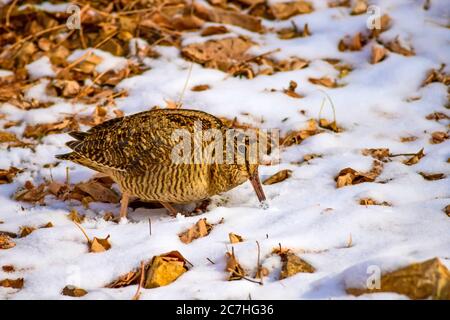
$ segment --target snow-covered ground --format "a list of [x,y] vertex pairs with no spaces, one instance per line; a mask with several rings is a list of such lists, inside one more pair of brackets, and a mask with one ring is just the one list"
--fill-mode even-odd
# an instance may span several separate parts
[[[259,45],[255,52],[262,53],[281,48],[275,56],[280,59],[297,56],[311,61],[308,68],[249,79],[232,77],[222,72],[194,64],[188,85],[209,84],[211,89],[199,92],[185,91],[182,107],[201,110],[265,128],[279,128],[283,134],[306,127],[308,119],[317,118],[325,90],[335,104],[337,124],[344,132],[336,133],[329,130],[283,150],[280,165],[260,167],[262,180],[282,169],[291,169],[293,173],[286,181],[263,187],[270,206],[267,210],[260,209],[257,198],[248,182],[224,194],[213,197],[208,212],[196,217],[170,217],[161,209],[130,209],[129,222],[118,224],[102,220],[103,212],[111,211],[118,215],[119,205],[93,203],[87,211],[78,201],[63,202],[47,195],[45,207],[12,200],[13,193],[29,179],[37,184],[50,177],[50,169],[43,166],[56,160],[53,155],[69,151],[63,144],[71,138],[65,134],[46,135],[34,151],[24,148],[0,148],[0,170],[13,166],[25,169],[11,184],[0,185],[0,230],[17,233],[21,226],[39,226],[51,221],[54,227],[36,230],[26,237],[14,239],[16,247],[0,251],[0,265],[15,265],[16,273],[0,272],[0,278],[25,278],[22,290],[0,287],[0,299],[62,299],[61,291],[67,284],[75,285],[89,291],[82,299],[131,299],[137,286],[115,289],[105,288],[111,281],[137,267],[141,261],[172,250],[179,250],[194,266],[173,283],[164,287],[142,290],[141,299],[311,299],[353,299],[345,292],[346,284],[368,277],[366,265],[377,265],[384,272],[415,262],[437,257],[450,268],[450,218],[442,211],[450,202],[450,139],[438,144],[430,144],[431,132],[448,130],[449,120],[427,120],[426,115],[435,112],[449,113],[445,106],[448,101],[446,85],[436,82],[420,87],[428,72],[446,63],[445,71],[450,72],[449,2],[433,0],[429,10],[422,10],[423,1],[401,0],[370,1],[392,18],[392,27],[379,37],[386,42],[399,37],[414,48],[415,55],[408,57],[391,52],[381,63],[369,64],[372,44],[365,45],[361,51],[339,51],[337,44],[345,36],[366,30],[367,15],[350,16],[347,8],[328,8],[325,1],[315,1],[314,13],[292,17],[298,26],[308,23],[312,37],[279,40],[274,33],[256,34],[230,25],[233,33],[251,36]],[[180,57],[179,50],[172,47],[156,47],[161,57],[147,61],[151,69],[140,75],[123,80],[117,87],[128,91],[128,96],[116,99],[117,107],[127,115],[146,110],[155,105],[165,106],[167,100],[177,101],[185,83],[190,63]],[[415,153],[424,148],[425,157],[412,167],[402,164],[406,157],[391,157],[376,181],[338,188],[334,179],[341,169],[348,167],[362,171],[370,170],[373,159],[360,153],[363,148],[389,148],[393,154]],[[11,120],[24,120],[20,126],[7,129],[20,135],[27,124],[56,121],[73,112],[91,113],[94,107],[60,100],[48,109],[22,111],[5,102],[0,109]],[[262,286],[245,280],[227,281],[225,252],[233,246],[239,262],[252,276],[256,270],[257,252],[256,240],[261,245],[261,263],[271,272]],[[270,254],[280,243],[314,266],[316,273],[301,273],[279,281],[281,258]],[[82,225],[91,237],[110,237],[112,248],[104,253],[89,253],[82,233],[66,216],[73,207],[88,217]],[[337,58],[353,67],[353,71],[338,81],[346,86],[330,89],[311,84],[307,78],[337,77],[339,72],[323,59]],[[219,222],[208,236],[183,245],[177,235],[203,217],[211,223]],[[51,170],[54,181],[64,182],[68,165],[72,182],[86,181],[94,172],[72,163],[64,163]],[[53,76],[47,60],[42,59],[28,68],[34,77]],[[292,79],[298,83],[297,91],[305,98],[295,99],[282,92]],[[364,299],[405,298],[392,292],[359,296]],[[359,205],[361,197],[389,202],[391,206]],[[448,177],[435,181],[425,180],[418,172],[443,173]],[[43,100],[44,83],[29,90],[29,95]],[[266,27],[289,27],[290,21],[263,21]],[[123,64],[121,57],[103,64],[101,72]],[[242,235],[245,241],[231,245],[227,237],[230,232]],[[184,33],[186,43],[201,40],[197,33]],[[304,155],[313,153],[322,156],[299,164]],[[322,116],[332,120],[332,111],[328,104]],[[402,142],[401,137],[417,136],[415,141]],[[72,58],[76,60],[83,52],[76,52]],[[149,217],[153,231],[149,235]],[[1,127],[7,120],[0,120]]]

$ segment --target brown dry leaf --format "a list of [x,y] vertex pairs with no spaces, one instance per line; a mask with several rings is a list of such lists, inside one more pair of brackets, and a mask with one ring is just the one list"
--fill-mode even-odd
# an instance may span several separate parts
[[196,15],[205,20],[217,23],[229,24],[238,26],[251,31],[256,32],[263,32],[264,30],[260,19],[251,15],[249,15],[236,11],[217,8],[208,9],[198,3],[194,3],[194,7],[196,12]]
[[344,39],[341,39],[338,44],[338,48],[340,51],[344,51],[348,50],[353,51],[360,51],[367,42],[368,42],[367,37],[362,34],[363,33],[357,32],[353,37],[347,36],[344,37]]
[[367,0],[356,0],[352,6],[351,15],[358,15],[363,14],[367,12],[368,5]]
[[359,204],[367,206],[372,205],[389,206],[391,206],[391,204],[385,201],[381,202],[379,202],[371,198],[363,198],[359,200]]
[[318,127],[316,120],[312,119],[311,118],[308,122],[307,128],[303,130],[289,132],[285,137],[281,139],[281,145],[284,146],[290,146],[294,144],[299,144],[304,140],[309,137],[317,134],[323,132],[323,130],[319,130]]
[[326,129],[331,130],[334,132],[338,133],[343,131],[343,129],[339,127],[338,126],[336,122],[337,121],[330,121],[326,119],[322,118],[320,119],[319,120],[319,126],[322,128]]
[[315,273],[315,268],[307,262],[302,259],[293,253],[289,252],[280,255],[283,264],[280,275],[280,280],[281,280],[294,275],[298,273]]
[[253,44],[252,42],[242,37],[235,37],[233,38],[227,38],[219,40],[211,40],[201,43],[196,43],[188,45],[182,48],[181,52],[184,57],[211,68],[218,69],[226,72],[235,64],[249,58],[246,52]]
[[308,78],[309,82],[314,83],[312,84],[320,85],[324,86],[328,88],[335,88],[338,86],[336,82],[336,80],[334,80],[328,77],[324,77],[320,78]]
[[14,196],[14,199],[18,201],[30,202],[43,204],[44,203],[44,199],[46,195],[45,184],[42,184],[37,187],[36,187],[29,181],[27,181],[24,186],[24,187],[18,190]]
[[388,51],[387,50],[387,49],[382,46],[377,45],[373,45],[375,46],[372,46],[371,57],[370,63],[373,64],[379,63],[380,62],[384,60]]
[[406,56],[414,56],[415,54],[414,50],[410,48],[405,47],[405,45],[401,43],[398,37],[395,40],[391,41],[386,44],[385,45],[386,48],[395,53],[397,53]]
[[284,93],[289,96],[295,98],[302,98],[303,96],[295,92],[295,91],[297,87],[297,83],[295,81],[291,80],[288,88],[283,90]]
[[191,90],[192,91],[196,92],[208,90],[210,89],[210,86],[206,84],[202,85],[197,85],[192,87]]
[[[450,216],[450,204],[448,205],[444,208],[443,209],[443,210],[449,218]],[[1,244],[0,247],[1,249]]]
[[0,185],[3,184],[8,184],[12,182],[13,182],[14,177],[19,173],[23,172],[24,171],[15,167],[11,167],[8,169],[0,169]]
[[450,300],[450,273],[444,264],[443,265],[437,257],[420,263],[415,263],[395,271],[382,275],[380,289],[352,288],[347,288],[346,293],[358,296],[362,294],[381,292],[393,292],[407,296],[411,299],[425,299],[430,298],[438,300]]
[[309,61],[296,57],[291,57],[291,58],[278,61],[273,61],[275,71],[291,71],[303,69],[309,65]]
[[371,38],[375,38],[377,37],[383,32],[389,29],[391,23],[391,19],[388,14],[383,14],[385,15],[382,15],[379,21],[380,21],[380,28],[375,28],[371,29],[371,33],[370,36]]
[[447,115],[441,112],[434,112],[432,113],[427,115],[426,118],[428,120],[433,120],[437,121],[450,119],[450,117]]
[[429,71],[425,79],[422,84],[422,86],[424,86],[433,82],[438,82],[442,83],[447,86],[450,85],[450,74],[445,73],[444,68],[445,68],[445,64],[444,64],[439,68],[441,69],[433,69]]
[[164,286],[169,284],[173,282],[189,269],[186,267],[186,261],[182,255],[177,251],[174,251],[161,255],[153,257],[150,265],[146,273],[144,284],[144,288],[154,288]]
[[0,249],[9,249],[15,247],[16,244],[12,241],[11,237],[7,236],[9,235],[1,234],[0,232]]
[[28,236],[30,234],[37,229],[34,227],[27,226],[23,226],[22,228],[21,226],[19,233],[19,237],[23,238],[24,237]]
[[66,285],[68,286],[64,287],[61,293],[62,293],[62,295],[74,297],[81,297],[87,294],[88,292],[85,290],[81,288],[77,288],[77,287],[70,285]]
[[213,35],[222,34],[228,33],[229,31],[225,26],[221,26],[210,26],[201,31],[201,36],[206,37],[204,36],[209,36]]
[[422,149],[410,158],[409,159],[404,161],[403,163],[407,165],[413,165],[419,162],[421,158],[423,158],[425,156],[423,147]]
[[0,143],[15,142],[18,140],[15,134],[10,132],[4,131],[0,131]]
[[134,284],[138,282],[141,275],[140,270],[133,270],[124,275],[119,277],[119,278],[106,286],[109,288],[118,288],[128,286]]
[[65,98],[72,98],[77,96],[80,92],[81,88],[77,81],[71,80],[67,80],[55,79],[49,84],[51,89],[52,88],[56,89],[56,92],[57,96],[61,96]]
[[353,185],[365,182],[373,182],[381,173],[383,166],[383,162],[376,160],[374,160],[371,170],[367,172],[363,172],[357,171],[351,168],[346,168],[341,170],[335,179],[337,188],[339,188],[350,185]]
[[111,247],[111,245],[108,240],[110,237],[110,235],[109,235],[104,239],[94,237],[92,241],[89,242],[89,251],[94,253],[103,252],[109,250]]
[[235,256],[234,251],[232,248],[232,252],[227,252],[226,254],[227,262],[226,266],[225,271],[230,273],[228,280],[229,281],[235,280],[239,280],[245,277],[245,272],[241,265],[239,263],[236,257]]
[[2,271],[8,273],[16,272],[15,271],[15,267],[12,265],[6,265],[2,266]]
[[306,161],[306,162],[316,158],[320,158],[323,156],[319,154],[311,153],[313,154],[307,154],[303,156],[303,160]]
[[255,277],[255,278],[260,279],[264,279],[262,278],[268,276],[270,272],[269,271],[266,267],[264,267],[260,266],[257,271]]
[[365,156],[370,156],[376,159],[380,160],[384,160],[385,158],[389,157],[390,153],[390,152],[389,148],[371,148],[369,149],[362,149],[361,153]]
[[199,29],[203,26],[204,22],[204,20],[192,14],[188,14],[182,16],[174,17],[171,22],[173,26],[176,30],[182,31],[187,30],[195,30]]
[[432,181],[439,180],[447,177],[445,175],[444,173],[431,173],[419,172],[419,173],[425,180]]
[[283,20],[287,19],[295,15],[302,14],[310,13],[313,11],[313,7],[311,3],[306,1],[296,0],[298,1],[286,2],[280,2],[274,3],[270,5],[270,10],[273,15],[276,19]]
[[400,137],[400,141],[403,143],[412,142],[418,139],[418,137],[414,136],[408,136],[404,137]]
[[437,132],[433,132],[430,139],[430,143],[433,144],[438,144],[444,142],[447,138],[448,140],[449,136],[448,133],[440,131],[435,131]]
[[229,232],[229,240],[231,244],[236,243],[243,242],[243,240],[242,236],[236,234],[231,232],[230,234]]
[[83,222],[85,218],[85,216],[81,216],[76,209],[72,209],[68,215],[67,216],[70,220],[79,224]]
[[22,289],[24,284],[24,280],[23,278],[20,278],[16,279],[6,279],[0,280],[0,287],[5,287],[17,289]]
[[68,192],[69,188],[66,184],[59,183],[55,181],[52,181],[47,187],[48,192],[49,192],[58,198],[63,198],[64,195]]
[[276,173],[263,181],[263,185],[269,185],[281,182],[285,180],[291,176],[292,172],[292,170],[286,169],[284,170],[282,170]]
[[85,193],[89,195],[94,201],[109,203],[118,203],[120,200],[120,198],[113,190],[94,180],[83,183],[79,183],[75,185],[74,190],[80,190]]
[[194,240],[208,235],[212,229],[213,226],[207,222],[206,218],[203,218],[199,220],[198,219],[197,223],[187,230],[178,235],[180,236],[179,237],[182,242],[186,244],[190,243]]
[[293,20],[292,22],[291,20],[292,26],[293,27],[285,28],[281,29],[277,31],[278,38],[285,40],[290,39],[301,37],[306,37],[311,35],[309,28],[307,23],[304,25],[303,30],[299,29]]
[[66,132],[73,131],[77,131],[79,128],[77,121],[72,117],[67,117],[63,120],[55,123],[50,123],[31,125],[27,125],[24,131],[23,136],[27,138],[33,138],[38,139],[46,135]]

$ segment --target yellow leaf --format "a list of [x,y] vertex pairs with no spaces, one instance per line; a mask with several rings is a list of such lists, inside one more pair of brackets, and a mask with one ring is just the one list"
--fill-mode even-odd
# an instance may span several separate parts
[[230,274],[228,280],[230,281],[235,280],[239,280],[245,277],[245,272],[241,265],[239,263],[235,256],[234,251],[233,249],[232,252],[226,252],[227,262],[225,271],[230,272]]
[[24,279],[23,278],[19,278],[17,279],[8,279],[0,280],[0,287],[7,287],[16,289],[20,289],[23,287],[24,283]]
[[292,172],[292,170],[286,169],[284,170],[282,170],[276,173],[263,181],[263,185],[269,185],[281,182],[285,180],[291,176]]
[[87,294],[88,292],[85,290],[81,288],[78,288],[74,286],[70,285],[67,286],[62,289],[62,294],[66,296],[77,297],[81,297]]
[[315,268],[305,261],[296,255],[290,252],[280,255],[283,263],[280,276],[280,280],[294,275],[298,273],[311,273],[315,272]]
[[179,235],[180,240],[184,243],[189,243],[198,238],[207,236],[210,232],[212,229],[212,225],[207,222],[206,218],[202,218],[193,226]]
[[89,242],[89,248],[90,252],[98,253],[99,252],[103,252],[109,250],[111,247],[111,245],[108,240],[110,236],[109,235],[104,239],[102,239],[94,237],[92,241]]
[[229,237],[230,243],[236,243],[243,242],[243,238],[239,235],[233,233],[229,233]]
[[12,248],[16,245],[11,239],[8,235],[2,234],[0,232],[0,249],[8,249]]
[[146,274],[146,278],[144,283],[144,288],[152,288],[164,286],[170,284],[187,271],[186,262],[182,255],[177,251],[173,251],[166,254],[154,257],[151,262],[151,264]]

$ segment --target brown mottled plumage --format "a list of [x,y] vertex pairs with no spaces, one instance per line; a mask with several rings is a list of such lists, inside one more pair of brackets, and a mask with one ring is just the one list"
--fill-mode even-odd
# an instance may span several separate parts
[[[202,129],[216,129],[221,131],[224,138],[227,128],[220,119],[201,111],[177,109],[158,109],[139,113],[125,117],[110,120],[96,126],[85,132],[73,132],[69,134],[77,140],[66,143],[74,152],[55,156],[59,159],[72,161],[108,175],[119,185],[123,193],[121,216],[126,216],[129,195],[133,195],[147,201],[160,201],[172,214],[177,212],[169,203],[181,204],[205,199],[211,196],[231,189],[250,179],[260,201],[266,200],[258,177],[257,164],[250,164],[246,159],[245,163],[214,163],[210,164],[200,163],[173,163],[172,158],[172,151],[179,143],[179,139],[173,139],[172,135],[176,129],[184,129],[194,136],[194,124],[201,120]],[[201,140],[202,152],[210,143]],[[191,160],[195,159],[193,150]]]

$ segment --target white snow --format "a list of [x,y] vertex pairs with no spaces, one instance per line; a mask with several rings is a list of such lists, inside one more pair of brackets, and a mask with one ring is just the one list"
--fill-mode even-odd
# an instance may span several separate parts
[[[18,232],[21,226],[39,226],[51,221],[54,228],[36,230],[25,238],[15,239],[16,247],[0,251],[0,265],[14,265],[18,270],[12,274],[0,271],[0,279],[24,277],[26,283],[21,291],[0,287],[0,299],[64,299],[60,293],[63,287],[71,283],[90,292],[80,299],[130,299],[136,291],[136,285],[114,290],[105,288],[107,284],[138,266],[141,261],[172,250],[179,250],[194,266],[171,285],[155,289],[142,289],[141,299],[249,299],[354,299],[344,291],[346,286],[362,286],[368,278],[367,267],[373,265],[380,267],[383,273],[408,264],[438,257],[450,268],[450,219],[442,210],[450,201],[450,169],[447,160],[450,154],[450,139],[438,145],[428,143],[433,131],[448,131],[449,120],[433,121],[424,118],[435,110],[447,114],[447,87],[439,82],[420,87],[428,71],[450,61],[449,29],[445,27],[446,0],[433,0],[429,12],[422,9],[423,1],[371,1],[393,18],[392,28],[381,35],[383,41],[393,40],[397,35],[412,46],[417,54],[409,58],[391,52],[384,61],[373,65],[369,63],[371,42],[358,52],[339,52],[336,45],[341,38],[365,30],[367,15],[349,16],[346,8],[327,8],[321,0],[313,13],[292,18],[299,27],[308,22],[312,37],[281,40],[272,33],[256,35],[235,27],[228,28],[235,34],[248,33],[261,45],[255,49],[262,53],[281,48],[278,58],[296,56],[312,61],[306,69],[247,79],[234,78],[224,73],[194,64],[188,88],[183,97],[183,106],[208,112],[268,128],[279,128],[282,133],[305,127],[308,119],[317,118],[325,91],[332,99],[336,108],[337,124],[345,129],[338,134],[327,131],[288,148],[281,153],[281,164],[259,168],[262,180],[281,169],[293,169],[292,177],[280,183],[263,187],[269,202],[269,209],[262,210],[249,182],[221,195],[214,196],[208,212],[196,217],[168,217],[163,209],[129,209],[129,222],[119,224],[103,221],[102,214],[108,211],[118,213],[119,205],[95,203],[87,210],[78,202],[63,202],[47,196],[45,206],[19,203],[11,199],[12,194],[29,179],[37,183],[50,178],[50,171],[42,166],[55,161],[54,155],[68,151],[63,144],[71,138],[62,134],[46,136],[32,153],[31,149],[0,148],[0,169],[14,166],[27,169],[13,183],[0,185],[0,231]],[[123,80],[116,89],[126,89],[129,96],[116,99],[117,106],[127,114],[147,110],[155,105],[165,106],[166,100],[178,101],[191,63],[180,58],[177,48],[157,46],[160,58],[147,60],[151,69],[141,75]],[[414,153],[423,148],[426,155],[418,164],[409,167],[403,164],[404,157],[395,157],[384,165],[383,174],[377,179],[388,183],[365,183],[336,189],[334,178],[341,169],[370,170],[373,158],[361,155],[361,148],[390,148],[392,153]],[[12,118],[33,124],[61,119],[68,113],[96,107],[58,101],[49,109],[22,111],[6,103],[0,106],[0,111]],[[256,271],[257,241],[261,244],[261,263],[271,271],[263,286],[246,281],[227,281],[225,252],[233,247],[237,258],[251,276]],[[313,265],[317,271],[278,280],[282,261],[270,252],[281,243]],[[104,253],[88,253],[83,235],[66,216],[73,207],[88,217],[82,225],[91,237],[110,237],[112,248]],[[354,70],[339,82],[345,87],[329,89],[310,84],[308,77],[337,76],[337,71],[323,58],[338,58],[353,66]],[[225,219],[207,236],[186,245],[179,241],[178,234],[203,217],[212,223]],[[68,166],[72,183],[89,179],[94,172],[72,163],[62,163],[51,171],[54,180],[64,182]],[[99,50],[92,51],[104,59],[97,67],[98,72],[123,68],[128,61]],[[35,77],[50,76],[47,62],[43,58],[27,67]],[[297,91],[306,97],[299,100],[269,89],[286,89],[292,79],[298,83]],[[360,206],[358,200],[366,197],[389,202],[393,206]],[[395,293],[364,295],[358,299],[406,299]],[[446,174],[446,179],[427,181],[419,175],[420,171]],[[245,242],[230,245],[228,239],[229,231],[244,236]],[[30,90],[29,94],[44,98],[45,81]],[[292,164],[311,152],[323,155],[300,165]],[[182,43],[201,41],[198,33],[186,33]],[[274,22],[264,21],[265,26],[280,28],[289,26],[289,21]],[[193,92],[188,89],[197,84],[210,84],[211,90]],[[73,62],[89,49],[75,51],[69,58]],[[327,105],[322,116],[332,120],[332,109]],[[406,143],[399,142],[404,136],[417,136],[417,140]],[[25,124],[8,131],[20,133]],[[153,234],[148,235],[150,217]],[[253,119],[265,119],[262,125]],[[421,99],[408,102],[413,96]],[[350,236],[353,244],[347,247]]]
[[44,77],[53,77],[55,76],[55,72],[53,71],[52,66],[50,60],[47,56],[44,56],[40,58],[31,63],[26,66],[28,73],[32,79],[36,79]]

